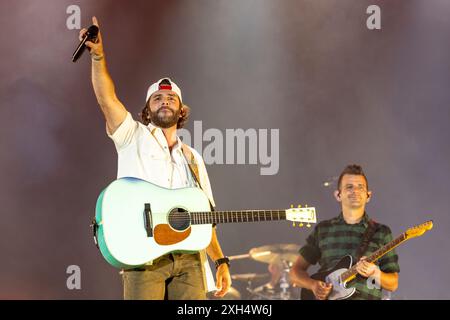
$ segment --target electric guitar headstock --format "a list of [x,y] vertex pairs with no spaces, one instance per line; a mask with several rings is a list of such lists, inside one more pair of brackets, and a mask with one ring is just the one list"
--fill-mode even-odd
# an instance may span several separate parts
[[291,209],[286,210],[286,219],[293,222],[293,227],[295,227],[297,222],[299,227],[303,227],[303,226],[305,222],[307,227],[311,227],[311,223],[316,223],[317,221],[316,216],[316,212],[314,207],[308,207],[306,204],[303,208],[300,204],[296,209],[293,205],[291,205]]
[[407,239],[408,239],[421,236],[422,235],[427,231],[432,229],[433,225],[433,221],[431,220],[426,222],[408,229],[405,233],[406,240]]

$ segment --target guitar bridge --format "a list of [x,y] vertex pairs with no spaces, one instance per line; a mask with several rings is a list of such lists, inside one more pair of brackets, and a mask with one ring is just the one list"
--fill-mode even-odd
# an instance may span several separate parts
[[96,221],[96,218],[94,217],[91,222],[91,223],[90,227],[92,228],[94,243],[97,248],[99,248],[98,239],[98,231],[99,225]]
[[144,220],[145,228],[147,233],[147,237],[153,237],[153,225],[151,211],[151,207],[149,203],[145,203],[144,212]]

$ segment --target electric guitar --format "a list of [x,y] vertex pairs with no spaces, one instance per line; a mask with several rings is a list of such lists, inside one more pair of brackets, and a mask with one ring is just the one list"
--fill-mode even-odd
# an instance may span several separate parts
[[196,187],[175,189],[166,189],[136,178],[121,178],[111,183],[107,188],[102,191],[97,200],[94,227],[94,237],[103,256],[112,266],[123,269],[137,268],[165,254],[172,252],[195,252],[206,248],[210,243],[212,236],[212,223],[221,223],[258,222],[277,220],[290,220],[301,225],[305,222],[309,228],[311,223],[316,223],[315,208],[311,207],[282,210],[222,211],[215,211],[211,212],[209,199],[201,189]]
[[[329,270],[317,273],[311,276],[312,279],[319,280],[333,285],[332,291],[328,297],[328,300],[341,300],[346,299],[352,296],[356,289],[351,287],[347,288],[346,286],[348,282],[354,279],[358,273],[356,270],[356,263],[352,267],[353,261],[351,254],[342,258],[334,267]],[[409,229],[398,237],[385,245],[376,251],[367,258],[367,261],[373,263],[387,253],[407,240],[423,235],[426,231],[431,230],[433,226],[433,222],[431,220]],[[314,293],[310,290],[306,289],[302,289],[301,294],[301,300],[315,300]]]

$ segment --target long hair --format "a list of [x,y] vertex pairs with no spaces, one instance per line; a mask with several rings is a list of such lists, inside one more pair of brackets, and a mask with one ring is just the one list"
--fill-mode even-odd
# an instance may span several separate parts
[[[184,104],[183,105],[181,101],[179,101],[179,107],[181,108],[180,117],[178,120],[177,125],[177,129],[183,128],[187,121],[190,115],[190,107]],[[148,101],[142,110],[138,115],[141,119],[142,123],[147,126],[151,121],[150,116],[150,111]]]

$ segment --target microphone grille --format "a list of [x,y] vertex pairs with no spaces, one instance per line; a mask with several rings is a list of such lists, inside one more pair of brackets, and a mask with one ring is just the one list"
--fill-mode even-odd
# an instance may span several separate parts
[[98,33],[99,29],[97,26],[93,25],[92,25],[88,28],[87,33],[92,37],[96,37]]

